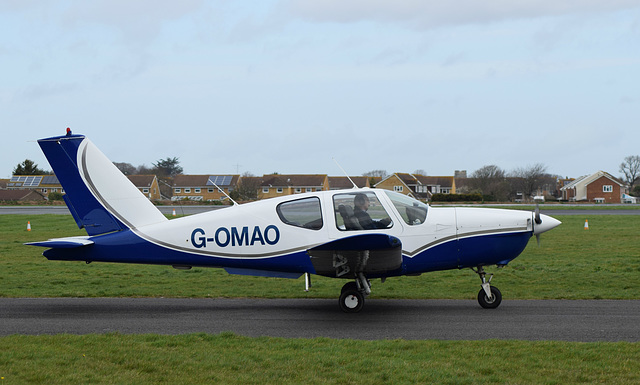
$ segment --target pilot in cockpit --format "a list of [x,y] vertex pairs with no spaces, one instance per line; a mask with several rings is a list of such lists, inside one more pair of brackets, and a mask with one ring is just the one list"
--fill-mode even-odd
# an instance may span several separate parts
[[388,217],[378,221],[374,221],[367,212],[370,203],[369,199],[366,195],[362,193],[357,193],[354,199],[354,215],[363,229],[378,229],[387,228],[391,222],[391,219]]

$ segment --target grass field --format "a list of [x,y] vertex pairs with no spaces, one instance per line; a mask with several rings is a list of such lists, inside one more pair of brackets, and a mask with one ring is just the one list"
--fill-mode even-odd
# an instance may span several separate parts
[[[0,338],[0,384],[77,384],[94,383],[117,384],[200,383],[251,384],[289,383],[302,384],[375,384],[398,383],[488,384],[492,383],[527,384],[640,383],[640,343],[595,343],[504,341],[368,341],[312,339],[249,338],[224,333],[220,335],[197,334],[174,336],[109,334],[103,335],[9,336]],[[42,215],[38,216],[2,215],[0,219],[0,297],[43,297],[66,296],[83,297],[116,296],[213,297],[336,297],[344,281],[314,277],[312,292],[305,293],[303,280],[229,276],[219,269],[174,270],[170,267],[69,262],[50,262],[41,256],[42,248],[22,246],[24,242],[81,234],[70,216]],[[502,290],[505,300],[542,298],[567,299],[640,299],[640,216],[557,216],[564,224],[543,235],[540,249],[533,238],[523,254],[506,268],[498,271],[492,282]],[[480,280],[470,270],[431,273],[416,277],[391,278],[386,283],[374,282],[373,298],[476,298]],[[32,231],[26,232],[26,221],[31,221]],[[584,230],[584,220],[589,219],[589,230]]]
[[0,368],[1,384],[282,384],[511,384],[582,384],[586,383],[631,384],[640,382],[640,344],[626,343],[590,343],[491,341],[367,341],[316,339],[249,338],[225,333],[215,336],[200,334],[174,336],[109,334],[105,335],[13,336],[1,338]]
[[[304,280],[232,276],[220,269],[195,268],[187,271],[176,270],[166,266],[158,266],[49,261],[42,257],[43,248],[24,246],[23,243],[51,238],[83,234],[69,215],[41,215],[30,217],[19,215],[1,215],[0,223],[0,297],[117,297],[121,296],[146,297],[205,297],[336,298],[344,281],[313,276],[313,289],[307,293],[303,291]],[[501,289],[505,299],[640,299],[640,217],[599,215],[588,218],[577,216],[557,216],[564,224],[542,236],[542,246],[538,247],[533,237],[523,254],[503,269],[488,269],[496,274],[492,282]],[[480,280],[469,269],[424,274],[419,277],[390,278],[383,285],[377,280],[373,282],[373,298],[431,298],[472,299],[477,295]],[[31,222],[32,231],[26,232],[27,221]],[[585,219],[589,219],[589,230],[584,230]]]

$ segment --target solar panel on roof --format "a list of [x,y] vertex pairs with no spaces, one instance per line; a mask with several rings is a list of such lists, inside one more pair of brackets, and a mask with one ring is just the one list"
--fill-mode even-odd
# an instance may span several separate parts
[[12,176],[10,182],[16,182],[21,183],[23,187],[35,187],[39,185],[42,179],[42,176]]
[[39,185],[42,179],[42,176],[28,176],[23,184],[23,186],[30,187],[35,187]]
[[214,176],[209,176],[208,180],[206,184],[207,185],[216,185],[221,186],[228,185],[231,183],[232,177],[231,175],[212,175]]
[[43,184],[60,184],[59,181],[55,175],[47,175],[49,176],[44,176],[41,182]]

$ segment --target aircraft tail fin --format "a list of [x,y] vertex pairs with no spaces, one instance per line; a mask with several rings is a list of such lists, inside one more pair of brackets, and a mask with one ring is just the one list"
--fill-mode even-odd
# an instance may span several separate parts
[[89,139],[82,135],[72,135],[69,130],[67,135],[37,140],[65,192],[64,199],[79,227],[84,228],[91,236],[163,222],[168,220]]

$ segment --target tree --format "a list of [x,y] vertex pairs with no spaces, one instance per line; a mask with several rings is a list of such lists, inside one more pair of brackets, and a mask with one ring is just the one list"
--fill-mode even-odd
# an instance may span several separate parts
[[183,173],[183,168],[179,164],[179,159],[176,157],[171,158],[167,157],[166,159],[161,159],[154,163],[153,164],[159,176],[172,178],[179,174]]
[[632,191],[634,186],[640,178],[640,156],[636,155],[634,156],[628,156],[624,158],[624,162],[621,163],[619,171],[623,173],[625,181],[630,187]]
[[384,179],[387,175],[388,175],[386,170],[373,170],[362,174],[363,176],[370,177],[379,177]]
[[135,173],[137,175],[144,175],[155,174],[155,169],[149,167],[144,164],[137,166]]
[[113,162],[114,165],[125,175],[135,175],[136,173],[136,167],[129,163],[123,162]]
[[230,193],[231,198],[237,201],[249,201],[258,199],[258,190],[260,186],[260,178],[256,177],[252,174],[248,172],[244,172],[239,182],[235,189]]
[[382,179],[386,178],[388,174],[386,170],[381,170],[377,169],[379,170],[373,170],[362,174],[362,176],[368,177],[369,178],[369,182],[372,187],[381,179]]
[[506,180],[505,175],[505,171],[495,165],[486,165],[472,173],[469,182],[472,191],[478,191],[482,194],[484,199],[502,201],[508,201],[510,189],[509,184]]
[[418,169],[413,172],[414,175],[419,175],[426,176],[428,175],[426,171],[423,169]]
[[16,166],[13,171],[13,175],[48,175],[52,172],[43,170],[38,168],[38,165],[29,159],[24,159],[26,160]]
[[519,179],[514,187],[523,192],[525,198],[530,197],[544,184],[548,175],[546,174],[547,166],[541,163],[536,164],[521,168],[515,169],[512,173],[513,177]]

